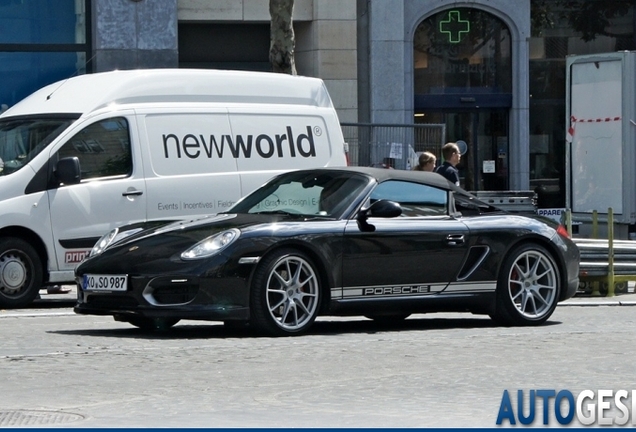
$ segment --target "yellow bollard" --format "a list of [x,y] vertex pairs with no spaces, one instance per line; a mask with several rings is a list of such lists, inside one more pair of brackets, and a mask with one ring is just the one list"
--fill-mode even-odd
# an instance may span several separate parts
[[572,237],[572,217],[571,210],[569,209],[567,209],[565,215],[565,222],[567,230],[569,236]]

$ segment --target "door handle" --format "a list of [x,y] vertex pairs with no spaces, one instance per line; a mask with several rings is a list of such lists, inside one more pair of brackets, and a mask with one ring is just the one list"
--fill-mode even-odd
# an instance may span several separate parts
[[465,238],[464,240],[464,235],[460,234],[454,234],[456,235],[451,234],[446,237],[446,240],[448,244],[452,246],[456,246],[464,244]]
[[142,190],[138,190],[132,189],[134,190],[129,190],[127,191],[122,193],[122,196],[126,197],[135,196],[139,196],[143,194],[143,192]]

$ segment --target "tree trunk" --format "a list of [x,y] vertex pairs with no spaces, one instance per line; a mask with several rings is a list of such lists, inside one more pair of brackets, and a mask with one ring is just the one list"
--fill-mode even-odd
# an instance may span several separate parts
[[284,73],[296,75],[295,60],[294,61],[295,39],[292,23],[292,17],[294,0],[269,0],[269,7],[271,20],[270,47],[269,57],[274,72]]

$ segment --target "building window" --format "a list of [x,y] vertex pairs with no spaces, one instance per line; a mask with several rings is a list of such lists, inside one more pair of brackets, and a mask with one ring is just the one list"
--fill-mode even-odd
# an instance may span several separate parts
[[181,68],[219,69],[264,71],[273,70],[269,61],[270,25],[257,23],[231,24],[207,23],[190,23],[182,22],[178,24],[179,64]]
[[0,89],[0,111],[7,109],[34,91],[50,83],[87,72],[90,46],[87,25],[90,21],[88,15],[90,0],[30,0],[26,1],[16,0],[0,1],[0,78],[2,82]]
[[444,11],[424,20],[417,28],[414,37],[415,94],[480,92],[497,93],[511,93],[511,45],[510,32],[502,21],[490,14],[476,9],[464,8],[457,8]]

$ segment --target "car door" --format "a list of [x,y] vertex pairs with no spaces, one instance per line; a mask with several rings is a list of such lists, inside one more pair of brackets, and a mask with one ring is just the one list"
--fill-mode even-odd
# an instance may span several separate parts
[[59,159],[76,156],[79,160],[82,178],[80,184],[60,185],[48,190],[52,230],[59,270],[71,271],[85,256],[100,237],[115,227],[146,218],[145,185],[140,153],[131,144],[135,138],[134,117],[120,114],[114,118],[112,114],[97,118],[77,132],[60,147],[53,149],[50,160],[53,164]]
[[366,227],[355,220],[349,221],[345,230],[343,254],[343,297],[349,299],[436,293],[442,291],[457,275],[467,253],[469,241],[469,230],[463,223],[448,214],[448,191],[421,184],[392,180],[379,184],[370,197],[370,203],[380,199],[389,199],[400,203],[403,210],[401,217],[389,218],[369,217]]

